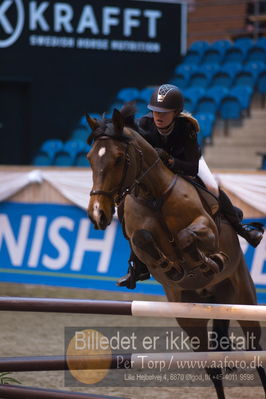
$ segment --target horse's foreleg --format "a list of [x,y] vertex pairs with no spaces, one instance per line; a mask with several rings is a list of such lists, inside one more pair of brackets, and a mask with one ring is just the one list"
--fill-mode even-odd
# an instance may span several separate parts
[[[240,320],[239,323],[241,326],[243,332],[246,339],[247,350],[253,350],[258,351],[262,350],[260,343],[261,335],[261,327],[259,322],[255,321],[244,321]],[[258,373],[265,393],[265,398],[266,396],[266,375],[265,370],[263,366],[259,365],[260,361],[259,356],[258,357],[254,356],[254,360],[257,364],[256,369]],[[247,368],[249,368],[248,372],[250,372],[250,368],[247,364]]]
[[199,265],[207,272],[210,270],[214,272],[218,272],[222,270],[224,264],[227,259],[226,255],[222,253],[217,253],[218,243],[216,226],[210,224],[208,218],[204,216],[200,216],[193,221],[190,225],[178,232],[176,239],[177,245],[187,265],[189,265],[193,268]]
[[[183,330],[188,334],[189,338],[194,340],[194,342],[198,342],[199,344],[197,348],[193,347],[194,352],[207,352],[210,350],[209,345],[207,327],[208,320],[182,319],[177,319],[178,323]],[[222,377],[222,372],[221,368],[205,367],[205,371],[209,376],[214,386],[218,399],[225,399]],[[202,372],[204,366],[204,362],[199,361],[199,368],[198,372]],[[194,370],[190,368],[190,372]]]

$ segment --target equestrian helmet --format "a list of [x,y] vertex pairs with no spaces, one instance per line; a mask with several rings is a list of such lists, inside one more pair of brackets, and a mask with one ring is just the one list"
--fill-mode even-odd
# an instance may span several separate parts
[[163,84],[155,89],[152,95],[149,103],[147,107],[153,111],[162,112],[177,111],[178,113],[182,112],[184,104],[184,99],[182,94],[178,87],[170,84]]

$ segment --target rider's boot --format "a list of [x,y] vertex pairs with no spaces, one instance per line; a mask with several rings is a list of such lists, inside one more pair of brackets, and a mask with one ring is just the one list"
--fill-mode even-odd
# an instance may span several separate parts
[[117,285],[123,287],[127,287],[128,289],[132,289],[136,288],[136,282],[138,281],[142,281],[150,278],[150,274],[145,264],[140,261],[137,257],[132,250],[128,263],[129,263],[128,272],[125,276],[121,277],[117,282]]
[[221,212],[231,224],[239,235],[246,239],[246,241],[252,245],[253,247],[257,247],[261,240],[263,236],[264,231],[263,224],[256,222],[245,224],[241,223],[243,214],[241,210],[233,206],[232,202],[223,190],[220,190],[219,201],[220,208]]

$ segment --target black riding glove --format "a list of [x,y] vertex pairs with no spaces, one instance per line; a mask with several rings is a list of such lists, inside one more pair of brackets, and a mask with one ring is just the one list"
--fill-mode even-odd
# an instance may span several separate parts
[[164,164],[169,168],[171,165],[172,167],[173,157],[171,155],[161,148],[155,148],[156,152],[157,150],[158,155]]

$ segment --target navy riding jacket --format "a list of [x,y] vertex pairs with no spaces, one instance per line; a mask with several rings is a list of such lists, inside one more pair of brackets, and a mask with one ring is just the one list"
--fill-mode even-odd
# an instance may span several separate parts
[[174,159],[173,166],[169,167],[175,174],[190,176],[196,176],[198,172],[199,159],[201,155],[201,151],[197,139],[197,135],[198,127],[193,122],[190,117],[185,114],[181,114],[175,118],[175,124],[172,132],[167,137],[160,134],[154,122],[152,113],[151,111],[139,120],[139,126],[141,129],[142,136],[155,148],[161,148],[171,155]]

